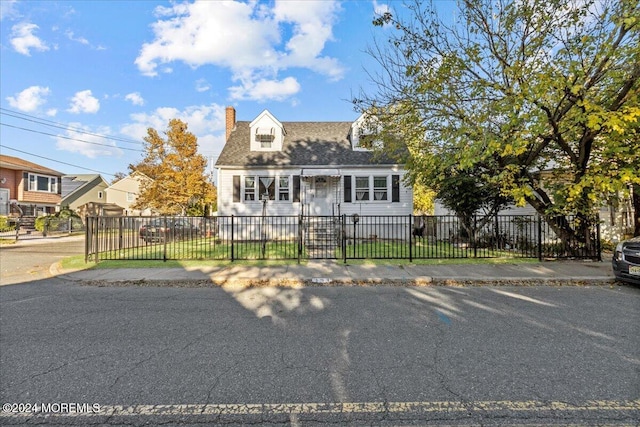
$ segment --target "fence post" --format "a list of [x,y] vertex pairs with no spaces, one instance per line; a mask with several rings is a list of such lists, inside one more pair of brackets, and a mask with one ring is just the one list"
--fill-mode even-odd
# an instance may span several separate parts
[[342,236],[342,250],[343,258],[345,265],[347,262],[347,247],[346,226],[346,214],[342,214],[342,228],[341,232]]
[[537,235],[538,257],[538,261],[542,261],[543,257],[542,240],[542,217],[541,215],[537,215]]
[[303,222],[303,218],[302,214],[299,214],[298,217],[298,264],[300,264],[301,260],[302,251],[303,245],[303,240],[302,242],[303,234],[302,230]]
[[597,260],[601,262],[603,261],[602,258],[601,237],[601,226],[599,217],[599,213],[597,216],[596,214],[596,242]]
[[233,263],[234,259],[234,215],[231,215],[231,260]]
[[119,217],[118,218],[119,232],[118,247],[118,251],[121,251],[123,247],[123,217],[121,216]]
[[94,235],[95,236],[94,241],[95,245],[94,250],[94,255],[95,263],[98,264],[99,262],[99,249],[100,251],[99,231],[100,217],[96,217],[95,219],[94,230],[95,230]]
[[413,243],[412,239],[413,233],[414,223],[414,219],[412,214],[409,214],[409,225],[408,229],[409,239],[409,261],[412,262],[413,260],[413,253],[412,249]]
[[90,231],[89,233],[90,227],[89,220],[89,216],[85,216],[85,265],[88,261],[89,245],[89,239]]
[[163,243],[163,262],[167,262],[167,239],[168,239],[167,235],[169,231],[167,225],[167,219],[166,214],[163,218],[163,225],[164,229],[163,236],[164,234]]
[[476,239],[477,227],[477,214],[474,214],[474,216],[473,221],[474,221],[472,230],[471,231],[471,238],[473,246],[474,259],[477,258],[477,243]]

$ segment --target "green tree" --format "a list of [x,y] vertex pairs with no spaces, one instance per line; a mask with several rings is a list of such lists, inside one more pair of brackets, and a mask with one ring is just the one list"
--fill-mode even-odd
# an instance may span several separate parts
[[419,215],[433,215],[434,209],[435,192],[427,187],[420,183],[413,183],[413,194],[414,214]]
[[216,193],[215,188],[206,177],[207,158],[197,153],[197,139],[195,135],[187,131],[187,124],[177,119],[172,119],[164,133],[166,140],[154,129],[149,127],[145,142],[145,153],[143,159],[140,163],[128,166],[131,171],[139,171],[152,179],[146,182],[141,185],[141,192],[136,201],[134,208],[140,209],[151,208],[164,215],[194,213],[205,213],[205,206],[215,203]]
[[501,209],[507,206],[512,199],[502,195],[499,186],[490,182],[482,171],[478,168],[471,170],[463,170],[453,167],[441,172],[439,190],[436,194],[437,199],[441,201],[444,206],[453,211],[460,220],[461,225],[469,237],[475,238],[478,230],[483,229]]
[[[451,22],[440,19],[434,3],[425,5],[419,1],[408,4],[402,15],[389,11],[374,21],[388,38],[370,48],[370,54],[379,62],[381,73],[370,75],[378,90],[354,99],[357,108],[378,119],[379,137],[389,151],[398,152],[394,145],[401,141],[408,149],[406,163],[411,175],[437,191],[443,186],[443,167],[457,165],[461,170],[485,169],[484,179],[521,205],[527,202],[543,215],[559,236],[567,241],[577,239],[588,245],[592,243],[584,225],[602,201],[640,181],[638,139],[628,138],[640,119],[638,96],[640,73],[640,7],[637,0],[525,0],[521,1],[461,0]],[[573,224],[567,217],[576,213],[581,221]]]

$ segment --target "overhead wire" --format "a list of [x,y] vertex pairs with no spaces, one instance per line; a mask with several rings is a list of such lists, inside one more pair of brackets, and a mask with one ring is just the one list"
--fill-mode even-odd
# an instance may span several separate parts
[[62,123],[37,117],[32,115],[0,107],[0,115],[4,115],[22,120],[23,120],[46,126],[67,130],[111,140],[121,142],[132,144],[143,145],[143,142],[134,140],[90,132],[81,128],[72,126]]
[[113,145],[105,144],[74,138],[69,137],[61,135],[58,135],[32,129],[25,128],[4,123],[0,122],[0,126],[4,126],[26,131],[54,137],[79,142],[95,145],[107,147],[114,149],[118,149],[123,150],[139,152],[144,152],[144,150],[124,147],[120,147]]
[[11,147],[4,145],[0,145],[4,149],[8,149],[14,151],[32,156],[50,161],[82,169],[87,170],[101,174],[112,176],[116,176],[114,174],[96,170],[77,165],[57,160],[47,157],[31,153]]

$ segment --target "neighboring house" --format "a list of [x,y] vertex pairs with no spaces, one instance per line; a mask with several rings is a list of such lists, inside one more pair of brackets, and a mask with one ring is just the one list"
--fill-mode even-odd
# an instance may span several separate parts
[[[600,235],[602,239],[616,243],[633,236],[634,226],[634,212],[633,205],[630,197],[622,197],[614,204],[604,204],[598,211],[600,222]],[[528,203],[521,207],[513,205],[508,206],[501,210],[497,214],[506,216],[523,215],[533,216],[538,215],[537,211]],[[439,200],[434,201],[434,216],[455,216],[454,212],[443,206]],[[449,222],[455,222],[454,219]]]
[[77,209],[78,214],[83,220],[88,216],[92,216],[115,217],[124,216],[124,209],[116,204],[106,203],[102,203],[88,202]]
[[358,146],[362,119],[351,122],[281,122],[266,109],[252,121],[236,121],[236,110],[232,107],[226,107],[226,127],[227,141],[216,163],[219,216],[242,215],[294,216],[299,215],[336,217],[342,215],[410,215],[413,208],[413,193],[403,182],[405,171],[403,165]]
[[61,183],[63,174],[52,169],[12,156],[0,155],[0,215],[8,215],[11,211],[8,203],[14,199],[26,217],[32,217],[55,213],[60,206],[62,187]]
[[604,206],[599,211],[599,215],[601,222],[601,235],[603,239],[616,243],[634,236],[635,226],[634,228],[635,214],[632,200],[633,196],[633,188],[631,188],[629,196],[625,197],[621,196]]
[[61,207],[67,207],[75,212],[79,212],[80,208],[88,203],[106,203],[106,188],[110,185],[98,174],[82,174],[80,175],[67,175],[62,177],[62,194]]
[[139,172],[135,172],[118,181],[105,189],[106,195],[106,202],[110,204],[114,204],[124,209],[124,214],[130,216],[147,215],[151,215],[152,211],[149,209],[140,210],[131,208],[136,201],[141,191],[141,186],[142,182],[152,179]]

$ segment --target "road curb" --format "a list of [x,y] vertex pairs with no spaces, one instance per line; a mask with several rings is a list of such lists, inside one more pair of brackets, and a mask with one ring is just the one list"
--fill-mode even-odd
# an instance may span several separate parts
[[470,280],[422,278],[416,279],[330,279],[320,282],[309,279],[271,279],[236,278],[223,280],[209,279],[172,279],[168,280],[156,279],[116,280],[86,280],[72,279],[76,282],[85,286],[108,287],[163,287],[186,288],[199,288],[214,287],[227,289],[268,288],[266,287],[284,288],[341,287],[470,287],[493,286],[520,286],[524,287],[539,286],[561,287],[566,286],[604,286],[621,285],[613,279],[603,278],[582,279],[578,280],[566,278],[520,278],[516,280],[494,279]]

